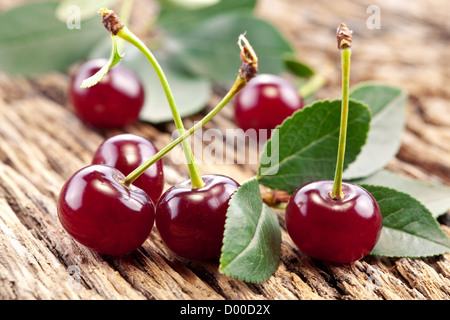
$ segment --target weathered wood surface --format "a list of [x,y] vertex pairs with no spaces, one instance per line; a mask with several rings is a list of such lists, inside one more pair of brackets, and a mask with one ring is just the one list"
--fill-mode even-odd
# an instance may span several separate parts
[[[270,279],[259,285],[247,283],[219,274],[217,261],[196,262],[179,259],[166,249],[155,228],[141,249],[128,256],[117,258],[103,257],[88,250],[71,239],[61,227],[57,219],[55,203],[62,183],[78,169],[90,163],[93,152],[105,137],[122,132],[130,132],[146,136],[160,148],[169,143],[173,125],[169,124],[156,127],[145,123],[138,123],[122,130],[100,131],[86,127],[72,113],[66,99],[69,75],[57,73],[26,79],[0,74],[0,299],[295,299],[450,299],[450,254],[422,259],[368,257],[351,265],[338,265],[313,261],[297,250],[284,229],[284,213],[278,211],[282,232],[282,256],[278,270]],[[366,29],[367,7],[378,1],[339,1],[339,6],[331,7],[329,1],[260,1],[257,14],[272,21],[293,41],[301,56],[319,69],[327,62],[337,63],[339,59],[335,48],[334,35],[335,27],[342,21],[356,26],[353,58],[352,81],[378,80],[403,87],[409,92],[407,124],[399,154],[387,165],[392,170],[427,181],[433,181],[450,185],[450,92],[450,53],[447,48],[450,34],[449,5],[446,1],[379,2],[382,20],[380,30]],[[255,175],[255,165],[208,165],[205,160],[200,166],[202,173],[218,172],[231,175],[241,182]],[[167,187],[187,177],[186,166],[172,164],[170,156],[164,159]],[[206,127],[234,128],[231,107],[225,109]],[[319,97],[339,97],[339,75],[337,71],[330,75],[330,82],[319,93]],[[201,115],[186,118],[185,127],[190,127]],[[450,235],[450,227],[442,225],[443,230]],[[212,106],[219,97],[211,97]]]

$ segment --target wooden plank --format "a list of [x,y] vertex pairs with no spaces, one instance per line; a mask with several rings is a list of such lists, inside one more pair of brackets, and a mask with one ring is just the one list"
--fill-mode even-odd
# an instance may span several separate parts
[[[218,261],[195,262],[177,258],[167,250],[155,230],[140,250],[129,256],[119,258],[101,257],[73,241],[60,226],[56,214],[55,202],[60,188],[66,179],[77,169],[89,163],[90,156],[106,134],[84,127],[69,109],[50,100],[32,88],[25,87],[28,96],[5,103],[6,93],[2,92],[0,111],[2,121],[0,145],[0,199],[2,238],[0,256],[2,280],[0,289],[3,298],[10,299],[22,298],[29,299],[216,299],[444,299],[449,297],[449,254],[437,259],[419,261],[410,259],[387,260],[368,258],[350,266],[339,266],[313,261],[301,254],[293,245],[284,229],[282,260],[276,274],[263,284],[253,285],[217,273]],[[151,139],[159,142],[160,146],[167,143],[169,135],[163,134],[146,124],[138,124],[128,131],[148,134]],[[172,183],[186,176],[186,169],[173,166],[167,160],[166,167],[172,176]],[[219,170],[233,176],[244,170],[235,170],[236,165],[227,165]],[[254,168],[249,167],[239,177],[246,180],[253,172]],[[283,211],[279,211],[280,222],[284,225]],[[204,171],[211,170],[215,167],[201,166]]]
[[[155,228],[143,246],[131,255],[115,258],[101,256],[76,243],[60,226],[56,213],[56,200],[61,186],[75,171],[89,164],[93,153],[104,138],[122,132],[129,132],[146,136],[160,149],[169,142],[174,128],[172,124],[156,126],[140,122],[121,130],[102,131],[87,127],[73,114],[67,101],[68,74],[50,74],[29,79],[0,74],[0,299],[127,299],[186,300],[195,299],[227,300],[374,299],[450,300],[450,254],[424,259],[367,257],[351,265],[338,265],[311,260],[294,246],[284,227],[284,211],[277,210],[282,231],[282,255],[279,267],[273,276],[262,284],[249,284],[218,273],[218,261],[190,261],[176,257],[165,247]],[[396,58],[422,64],[423,51],[412,44],[394,36],[402,45],[391,49],[396,59],[388,60],[381,71],[370,66],[380,62],[380,55],[371,51],[373,43],[380,44],[380,39],[359,40],[358,47],[365,57],[356,54],[354,81],[368,79],[391,80],[405,87],[411,94],[408,104],[407,125],[399,154],[387,166],[391,170],[424,180],[450,185],[450,148],[448,142],[450,127],[447,117],[438,117],[449,112],[449,94],[444,84],[450,82],[449,73],[444,73],[438,66],[430,65],[427,74],[442,81],[429,83],[427,76],[411,83],[409,72],[401,73],[405,65]],[[327,19],[333,23],[344,15],[343,8],[352,8],[348,16],[356,19],[366,4],[342,6],[332,12],[324,10],[330,5],[324,1],[308,2],[308,12],[322,14],[315,20],[297,20],[307,14],[296,1],[261,1],[258,14],[275,22],[291,37],[304,55],[316,64],[335,58],[334,46],[328,47],[329,35],[323,35],[314,43],[308,33],[299,35],[297,30],[328,28]],[[223,149],[229,151],[234,164],[218,164],[210,157],[199,156],[201,173],[221,172],[243,182],[256,173],[256,164],[236,163],[246,155],[238,154],[225,143]],[[188,174],[186,166],[175,164],[171,156],[164,158],[166,188],[186,178]],[[205,128],[234,128],[232,108],[228,106]],[[330,80],[326,88],[319,92],[319,96],[339,95],[339,80]],[[437,24],[420,15],[418,31],[423,36]],[[392,8],[383,15],[386,28],[396,26],[395,18],[399,11]],[[441,53],[429,49],[431,45],[441,48],[438,38],[427,42],[428,51],[442,60]],[[184,120],[187,128],[201,118],[199,114]],[[381,30],[390,43],[395,43],[386,31]],[[412,5],[408,14],[418,15]],[[444,231],[450,235],[450,227],[442,225]],[[212,96],[211,106],[220,98]],[[204,148],[208,143],[197,138]],[[443,21],[439,13],[435,19]],[[440,111],[436,115],[435,104]]]

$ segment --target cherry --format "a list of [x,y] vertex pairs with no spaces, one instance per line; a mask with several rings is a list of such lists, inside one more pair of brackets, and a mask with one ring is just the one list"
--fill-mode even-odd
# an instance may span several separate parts
[[110,255],[122,255],[130,253],[140,247],[149,235],[154,224],[155,208],[153,202],[144,191],[132,185],[125,187],[121,182],[125,177],[121,172],[114,168],[103,165],[91,165],[77,171],[63,186],[58,197],[57,208],[58,217],[65,230],[77,241],[83,245],[101,254]]
[[[132,134],[120,134],[107,139],[99,146],[94,155],[92,164],[104,164],[116,168],[126,176],[158,152],[157,148],[153,144],[152,142],[140,136]],[[163,161],[160,159],[141,174],[133,183],[133,184],[146,192],[155,204],[163,192],[164,186]]]
[[349,183],[343,183],[342,190],[346,196],[342,199],[336,200],[329,197],[334,182],[330,180],[322,180],[309,183],[298,189],[292,196],[286,208],[286,228],[292,240],[301,251],[313,258],[340,263],[350,263],[358,260],[369,254],[377,242],[382,228],[382,216],[378,205],[373,196],[360,186]]
[[268,74],[261,74],[252,79],[245,88],[240,91],[236,97],[235,102],[235,121],[238,126],[245,131],[249,129],[254,129],[258,132],[261,129],[273,129],[284,121],[284,119],[303,107],[303,100],[300,96],[297,89],[287,80],[279,76]]
[[116,65],[110,69],[101,81],[94,86],[87,88],[79,88],[83,80],[95,74],[106,62],[106,60],[100,59],[86,61],[77,71],[71,80],[69,98],[76,114],[86,123],[92,126],[100,128],[116,128],[125,126],[136,121],[143,106],[145,97],[144,93],[144,89],[137,75],[130,70],[120,65]]
[[156,207],[156,225],[162,239],[169,249],[179,256],[190,259],[202,260],[220,256],[227,209],[230,197],[239,187],[238,183],[231,178],[221,175],[202,175],[205,186],[196,189],[192,188],[190,180],[184,181],[168,189],[161,197]]
[[344,162],[349,104],[349,81],[352,32],[345,24],[341,24],[337,31],[338,47],[341,52],[342,74],[342,90],[341,113],[338,151],[335,175],[334,180],[321,180],[308,183],[295,191],[288,203],[286,209],[286,227],[291,238],[300,250],[312,257],[317,259],[340,263],[349,263],[359,260],[371,252],[378,240],[382,227],[382,217],[380,209],[376,201],[370,193],[360,186],[342,181],[342,175],[344,167]]

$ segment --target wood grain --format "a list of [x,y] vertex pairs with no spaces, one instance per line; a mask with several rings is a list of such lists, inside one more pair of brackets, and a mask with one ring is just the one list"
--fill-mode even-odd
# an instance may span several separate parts
[[[282,231],[282,255],[279,267],[273,276],[261,284],[249,284],[218,273],[218,261],[194,262],[175,257],[164,245],[155,229],[140,249],[128,256],[116,258],[101,256],[76,243],[62,228],[57,218],[55,204],[61,186],[75,171],[89,164],[94,151],[106,137],[123,132],[130,132],[145,136],[161,149],[169,142],[174,128],[170,123],[156,126],[146,123],[137,123],[122,130],[101,131],[87,127],[73,114],[67,101],[67,92],[71,70],[66,73],[51,73],[30,78],[12,77],[0,72],[0,298],[5,300],[22,299],[49,299],[212,300],[329,300],[352,299],[384,300],[401,299],[426,300],[450,300],[450,254],[424,259],[367,257],[351,265],[339,265],[315,261],[302,254],[292,243],[284,227],[284,212],[277,210]],[[319,69],[328,62],[335,63],[340,59],[336,53],[334,37],[335,27],[342,21],[355,26],[355,34],[352,82],[375,80],[401,86],[408,91],[407,123],[398,155],[387,166],[391,170],[423,180],[450,185],[450,112],[449,95],[450,75],[449,52],[445,50],[450,32],[447,2],[435,0],[423,4],[418,1],[402,6],[384,1],[340,1],[338,5],[330,7],[329,1],[266,1],[259,1],[257,14],[273,22],[293,42],[301,57]],[[232,152],[233,164],[218,164],[207,158],[201,159],[200,168],[201,173],[221,172],[242,182],[256,174],[256,165],[235,163],[243,155]],[[166,188],[188,177],[187,167],[175,164],[169,156],[164,158]],[[366,7],[377,2],[383,11],[381,29],[376,31],[365,29]],[[334,70],[324,88],[318,92],[318,98],[338,97],[340,88],[338,70]],[[224,109],[206,128],[234,128],[232,106]],[[208,106],[203,113],[185,119],[185,126],[189,127],[207,111]],[[221,96],[216,94],[210,99],[213,106]],[[450,236],[450,228],[442,223],[442,229]]]

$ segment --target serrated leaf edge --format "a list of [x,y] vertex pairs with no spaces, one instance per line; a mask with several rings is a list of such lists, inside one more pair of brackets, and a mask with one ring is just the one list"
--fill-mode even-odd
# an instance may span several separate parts
[[[265,281],[271,277],[271,275],[267,277],[259,277],[251,278],[240,275],[237,275],[227,271],[227,267],[240,255],[248,248],[248,244],[234,259],[224,266],[223,264],[222,255],[221,255],[219,261],[219,272],[227,276],[235,278],[245,282],[254,283],[258,284]],[[227,211],[226,218],[224,235],[223,240],[224,245],[228,237],[225,231],[227,230],[227,226],[229,226],[228,220],[229,216],[229,207]],[[262,210],[254,233],[251,239],[248,243],[252,242],[251,241],[257,233],[257,230],[261,228],[262,222],[261,216],[263,210]],[[255,178],[251,178],[242,184],[243,185],[247,183],[251,183],[253,181],[259,185],[257,180]],[[265,206],[271,210],[270,207],[265,204],[261,198],[261,210]],[[232,201],[237,195],[237,191],[231,196],[229,201]],[[223,244],[221,252],[223,253],[224,246]]]
[[[441,234],[450,241],[450,239],[447,235],[441,228],[439,224],[432,214],[420,201],[408,194],[402,191],[396,190],[396,189],[384,186],[376,185],[362,184],[358,184],[369,192],[366,188],[366,186],[371,186],[384,189],[387,191],[394,191],[410,198],[414,201],[416,206],[418,206],[426,212],[434,222],[433,222]],[[402,230],[386,227],[383,224],[383,228],[387,228],[405,233],[434,243],[439,245],[443,247],[447,247],[449,249],[440,254],[420,255],[392,255],[376,254],[377,256],[394,257],[417,258],[426,257],[430,257],[445,254],[450,252],[450,248],[445,245],[426,238],[424,238],[418,235],[409,233]],[[371,253],[369,255],[375,255]]]
[[[309,112],[310,108],[317,104],[331,103],[335,103],[336,101],[340,101],[340,99],[330,100],[329,98],[324,100],[316,101],[310,104],[295,112],[290,116],[284,119],[284,120],[281,124],[276,126],[275,130],[278,130],[282,126],[287,124],[292,121],[294,117],[301,113],[305,112]],[[365,107],[369,113],[370,117],[372,117],[372,113],[370,108],[363,102],[358,100],[352,99],[348,99],[353,103],[361,105]],[[258,173],[256,179],[261,183],[269,187],[271,186],[264,184],[264,180],[260,181],[263,178],[268,174],[261,175],[261,171],[258,167]],[[269,146],[270,146],[271,140],[270,138],[266,143],[263,150],[262,155],[266,153]],[[283,163],[288,159],[292,157],[292,155],[281,161],[278,165],[279,167]],[[344,170],[348,167],[351,162],[344,162]],[[365,134],[365,140],[367,140],[368,133],[370,129],[370,121],[369,123],[369,130]],[[361,145],[358,151],[358,155],[360,153],[364,145]],[[303,147],[303,149],[297,152],[297,153],[301,151],[307,149]],[[354,162],[357,157],[355,157]]]

